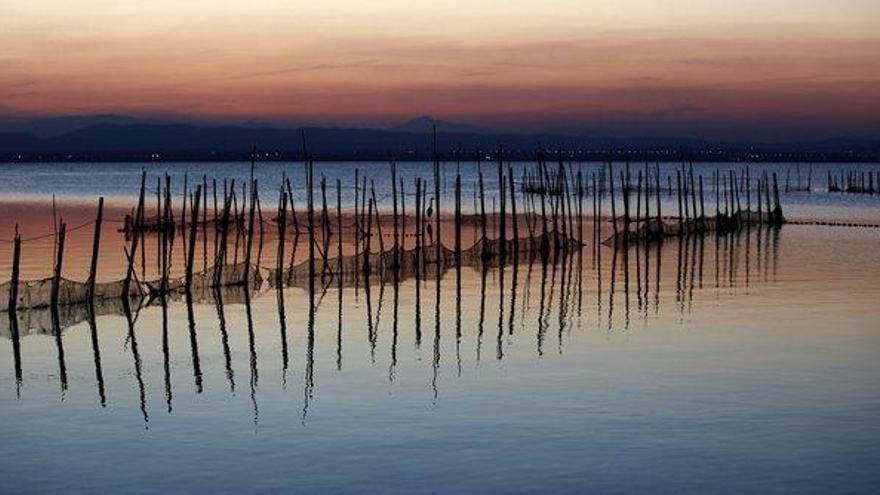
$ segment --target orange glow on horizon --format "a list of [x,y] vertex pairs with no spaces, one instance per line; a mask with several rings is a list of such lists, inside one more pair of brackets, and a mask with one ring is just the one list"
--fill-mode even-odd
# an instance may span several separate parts
[[689,121],[778,122],[801,119],[826,122],[831,126],[875,129],[880,101],[880,4],[865,0],[784,2],[747,0],[734,8],[716,0],[680,0],[662,8],[647,0],[626,0],[614,4],[561,0],[541,2],[481,0],[444,2],[427,7],[393,0],[374,7],[347,0],[324,6],[277,0],[215,2],[155,0],[137,4],[99,0],[35,0],[0,6],[0,13],[7,23],[0,35],[0,112],[8,114],[130,113],[309,122],[386,124],[423,113],[483,124],[540,128],[622,118]]

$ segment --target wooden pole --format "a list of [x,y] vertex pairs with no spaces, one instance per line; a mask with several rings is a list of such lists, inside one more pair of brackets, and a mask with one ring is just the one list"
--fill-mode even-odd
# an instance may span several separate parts
[[498,236],[499,244],[500,266],[504,266],[506,257],[506,185],[503,169],[503,148],[499,145],[498,154],[497,168],[500,199],[500,211],[499,232]]
[[196,242],[200,203],[202,195],[201,185],[197,185],[194,197],[195,200],[191,211],[192,219],[190,224],[189,249],[187,252],[186,273],[186,277],[185,282],[187,291],[191,290],[193,276],[195,247]]
[[684,218],[688,220],[690,219],[689,200],[688,182],[688,178],[687,174],[682,164],[682,168],[680,169],[680,173],[682,188],[681,192],[684,209]]
[[598,190],[597,177],[595,172],[591,173],[592,185],[592,205],[593,227],[593,238],[594,248],[597,243],[598,235],[598,201],[599,203],[598,194]]
[[693,164],[691,164],[689,168],[690,192],[691,196],[692,212],[692,216],[694,219],[698,219],[697,206],[697,185],[695,180],[693,168]]
[[239,245],[240,235],[242,231],[242,226],[239,221],[244,215],[244,207],[246,203],[245,191],[243,186],[242,193],[243,208],[240,213],[239,211],[236,192],[233,182],[233,187],[230,188],[230,192],[232,196],[232,201],[233,215],[232,220],[235,227],[235,239],[234,244],[233,265],[237,265],[238,261]]
[[202,232],[203,236],[202,238],[203,260],[203,273],[207,276],[207,262],[208,240],[208,223],[207,219],[208,201],[208,186],[206,173],[204,174],[202,184],[203,197],[202,198]]
[[611,206],[612,220],[614,235],[614,242],[616,243],[618,239],[618,231],[616,213],[615,194],[613,170],[611,162],[609,160],[608,167],[608,173],[610,193],[610,200]]
[[420,276],[421,272],[422,258],[423,254],[422,250],[421,227],[422,222],[421,209],[421,184],[422,186],[421,178],[417,177],[415,180],[415,200],[414,204],[415,210],[415,239],[416,271]]
[[751,203],[750,170],[747,165],[745,172],[745,181],[746,185],[745,190],[748,216],[748,220],[750,223],[752,214],[751,209]]
[[678,200],[678,214],[679,226],[678,224],[679,233],[682,233],[684,228],[683,216],[682,215],[683,211],[682,198],[681,172],[678,168],[676,171],[676,184]]
[[295,206],[295,202],[289,177],[285,177],[284,181],[287,192],[288,199],[290,208],[290,215],[292,218],[294,229],[295,235],[299,235],[301,231]]
[[360,211],[359,206],[359,191],[360,187],[359,174],[359,169],[355,167],[355,177],[354,200],[354,219],[355,233],[354,238],[356,256],[359,249],[359,244],[361,237]]
[[385,249],[383,235],[381,225],[381,219],[378,210],[378,205],[376,197],[374,183],[371,178],[371,197],[376,219],[377,236],[379,241],[380,251],[380,260],[383,265],[382,267],[384,271],[385,255]]
[[478,170],[479,193],[480,207],[480,218],[481,238],[482,242],[481,247],[481,256],[484,261],[488,255],[487,246],[488,237],[487,234],[487,222],[485,205],[484,184],[482,171]]
[[87,300],[92,301],[94,297],[99,250],[101,234],[101,229],[103,218],[104,197],[99,197],[98,208],[94,233],[92,255],[87,290]]
[[[645,231],[647,234],[650,221],[650,186],[651,188],[649,171],[647,162],[645,162],[644,175],[644,185],[645,221]],[[646,261],[647,259],[647,253],[646,255]]]
[[9,294],[8,309],[10,319],[14,318],[17,306],[18,297],[20,266],[21,242],[21,237],[18,231],[18,225],[16,222],[15,229],[15,233],[13,241],[13,248],[12,269]]
[[341,180],[337,178],[336,182],[337,196],[337,267],[338,287],[340,291],[340,302],[341,300],[341,292],[343,280],[343,256],[342,223],[341,181]]
[[513,253],[514,265],[518,264],[519,254],[519,232],[516,202],[516,192],[514,186],[514,178],[512,168],[508,165],[508,178],[510,185],[511,212],[512,216],[512,227],[513,233],[512,237],[513,247]]
[[157,262],[157,272],[161,272],[161,264],[162,262],[160,254],[162,251],[162,244],[163,240],[162,231],[166,226],[164,222],[162,203],[162,178],[157,176],[157,191],[156,195],[157,203],[157,212],[156,216],[157,220],[157,225],[159,229],[157,233],[157,254],[156,258]]
[[[739,218],[739,213],[742,211],[740,197],[740,193],[739,188],[735,188],[736,212],[737,210],[738,215],[737,215]],[[730,171],[734,174],[734,178],[736,177],[736,173],[732,171]],[[734,181],[734,184],[736,184],[736,181]]]
[[436,209],[434,218],[435,222],[434,235],[436,288],[439,294],[439,287],[442,270],[441,258],[442,259],[442,252],[441,214],[441,195],[440,183],[441,181],[439,157],[437,151],[437,136],[436,123],[433,126],[433,148],[434,170],[434,205]]
[[313,184],[313,165],[311,161],[307,161],[307,206],[307,219],[309,242],[309,246],[308,250],[309,254],[308,266],[309,282],[310,312],[314,311],[315,283],[316,270],[315,266],[316,257],[315,248],[314,211]]
[[60,285],[62,277],[64,250],[66,231],[66,224],[62,219],[60,223],[57,248],[56,252],[54,272],[50,296],[50,306],[55,307],[59,304]]
[[[213,218],[214,224],[213,228],[214,232],[214,242],[213,251],[215,262],[219,251],[219,236],[220,230],[218,206],[218,188],[216,179],[212,179],[213,205]],[[224,202],[226,197],[225,194],[225,178],[224,181]]]
[[257,181],[253,178],[251,185],[251,195],[245,243],[244,269],[242,281],[245,285],[247,291],[251,285],[250,279],[252,247],[253,242],[257,192]]
[[134,227],[132,239],[128,255],[128,268],[123,283],[122,297],[128,298],[131,281],[135,273],[135,267],[136,253],[143,228],[142,221],[143,212],[145,204],[146,171],[142,171],[141,183],[139,197],[134,219],[132,221]]
[[762,201],[762,189],[763,185],[762,178],[759,176],[757,180],[757,190],[756,188],[757,206],[758,221],[759,227],[764,221],[764,217]]
[[187,259],[187,255],[186,251],[187,247],[186,236],[186,206],[188,195],[188,175],[189,174],[185,173],[184,178],[184,184],[182,196],[181,223],[180,227],[182,239],[181,245],[183,250],[184,259]]
[[231,195],[224,186],[224,196],[223,207],[219,227],[219,241],[215,247],[216,253],[214,264],[213,285],[216,287],[221,285],[223,281],[222,278],[225,265],[229,226],[230,222]]
[[326,271],[330,270],[328,260],[329,245],[331,233],[327,200],[326,193],[326,179],[322,172],[321,182],[322,208],[322,268],[321,272],[323,277]]
[[[705,222],[705,215],[704,196],[703,181],[703,177],[701,174],[699,177],[699,184],[700,206],[700,215],[701,221]],[[705,225],[702,226],[705,227]]]
[[257,256],[255,265],[258,269],[261,265],[262,255],[264,243],[264,218],[262,213],[261,200],[257,183],[255,180],[254,185],[254,196],[256,200],[257,224],[259,227],[259,232],[257,254]]
[[278,235],[278,243],[276,255],[276,287],[280,289],[284,283],[283,270],[285,255],[287,216],[287,194],[283,182],[279,190],[279,202],[277,227]]
[[366,222],[366,214],[368,205],[367,202],[367,193],[366,176],[362,176],[361,193],[361,217],[360,222],[362,231],[359,239],[362,243],[365,242],[365,232],[362,230]]
[[577,172],[577,200],[578,204],[577,208],[578,226],[578,240],[582,248],[584,246],[583,229],[583,204],[584,190],[582,170],[582,164],[579,164],[579,168]]
[[399,229],[398,206],[397,170],[397,164],[393,161],[391,164],[391,174],[393,217],[393,261],[392,268],[396,275],[399,270],[400,258],[400,244]]
[[627,173],[621,172],[621,181],[622,185],[621,189],[623,202],[624,214],[624,221],[623,238],[626,243],[629,237],[630,213],[630,205],[629,201],[630,189],[631,189],[628,176],[628,163],[627,165]]
[[461,266],[461,256],[462,244],[461,231],[462,227],[461,178],[460,169],[457,169],[456,174],[454,187],[455,201],[454,228],[454,234],[455,238],[454,242],[455,260],[456,266]]
[[636,198],[637,202],[636,207],[636,214],[635,221],[638,223],[641,216],[641,205],[642,187],[643,175],[641,169],[637,175],[637,194]]
[[659,164],[656,165],[655,175],[656,197],[656,212],[657,216],[658,224],[662,225],[661,199],[660,182],[660,173]]
[[775,171],[773,174],[773,181],[774,203],[775,204],[773,220],[775,226],[780,226],[782,223],[782,213],[780,201],[779,196],[779,191]]
[[402,256],[406,249],[406,216],[405,200],[406,196],[404,182],[403,178],[400,178],[399,181],[400,190],[401,212],[401,260],[403,259]]
[[368,201],[368,208],[367,213],[365,241],[364,255],[363,270],[365,278],[365,287],[369,288],[368,279],[371,269],[370,256],[371,252],[372,220],[373,201],[372,197]]
[[161,238],[162,246],[162,252],[161,269],[162,273],[161,280],[161,291],[163,295],[167,293],[170,267],[170,253],[171,235],[173,235],[173,222],[171,206],[171,177],[165,173],[165,192],[163,208],[163,225]]
[[735,195],[736,184],[735,177],[733,170],[732,169],[728,171],[728,189],[729,195],[728,194],[729,209],[732,217],[736,217],[735,199],[734,195]]

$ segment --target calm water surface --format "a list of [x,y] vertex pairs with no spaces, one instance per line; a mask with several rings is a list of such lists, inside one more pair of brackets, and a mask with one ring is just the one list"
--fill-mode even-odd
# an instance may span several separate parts
[[[163,173],[171,174],[173,186],[182,192],[185,174],[192,180],[201,181],[203,176],[220,181],[235,178],[238,184],[244,184],[249,177],[251,164],[243,162],[174,162],[164,163],[0,163],[0,200],[37,199],[45,202],[53,193],[63,200],[85,200],[90,203],[102,195],[131,206],[135,203],[139,188],[141,170],[148,171],[148,185],[152,187]],[[787,216],[794,219],[853,220],[880,222],[880,195],[827,193],[827,173],[839,174],[841,170],[865,172],[872,172],[880,181],[880,164],[823,163],[819,164],[762,163],[748,165],[753,184],[764,172],[777,174],[782,203]],[[386,208],[391,206],[390,169],[388,162],[318,162],[315,169],[316,181],[325,176],[332,191],[338,178],[346,191],[343,195],[343,206],[351,206],[354,201],[353,189],[356,169],[374,183],[379,205]],[[301,205],[305,203],[304,172],[302,163],[258,162],[254,172],[267,198],[275,198],[274,191],[285,173],[291,178],[296,201]],[[451,209],[456,165],[461,166],[464,209],[474,210],[472,199],[476,188],[479,166],[476,162],[444,162],[442,166],[442,200],[445,208]],[[714,188],[710,179],[716,170],[736,170],[738,177],[745,174],[746,164],[716,163],[694,163],[695,175],[704,175],[707,208],[714,208]],[[433,165],[425,162],[400,162],[398,175],[404,179],[406,191],[413,194],[415,177],[433,180]],[[565,162],[571,172],[581,171],[585,181],[607,170],[607,164],[595,163]],[[486,191],[498,191],[496,163],[482,162]],[[661,187],[667,188],[667,177],[671,178],[674,187],[677,164],[664,162],[660,165]],[[813,192],[785,192],[784,183],[805,186],[810,176]],[[534,163],[511,163],[515,178],[519,181],[525,169],[533,170]],[[678,206],[674,196],[663,196],[664,211],[672,214]],[[636,174],[644,168],[644,163],[632,163],[630,167],[634,184]],[[624,169],[625,163],[614,163],[615,175]],[[552,161],[548,165],[551,169],[557,165]]]
[[298,289],[262,290],[250,297],[227,291],[222,305],[209,298],[194,302],[191,319],[183,300],[133,309],[132,330],[122,308],[96,317],[93,330],[85,316],[67,315],[58,339],[46,314],[22,315],[19,381],[8,321],[0,320],[5,348],[0,355],[0,493],[184,492],[257,493],[275,492],[378,493],[804,492],[876,493],[880,486],[880,385],[880,233],[875,230],[787,226],[774,235],[666,242],[661,249],[620,251],[590,248],[567,264],[484,270],[464,267],[458,290],[455,270],[443,275],[438,298],[433,280],[421,283],[418,300],[415,280],[405,280],[398,289],[374,279],[368,288],[328,289],[310,325],[307,295]]

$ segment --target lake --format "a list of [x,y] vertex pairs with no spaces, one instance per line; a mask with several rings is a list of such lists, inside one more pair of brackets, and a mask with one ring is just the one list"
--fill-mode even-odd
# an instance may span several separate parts
[[[744,493],[876,493],[880,486],[880,385],[880,229],[787,224],[778,229],[757,228],[728,236],[691,236],[623,249],[592,243],[548,265],[525,254],[514,267],[477,264],[444,270],[439,281],[408,276],[398,284],[378,275],[342,286],[322,285],[312,312],[307,292],[297,287],[230,288],[187,298],[146,299],[132,308],[108,304],[95,314],[71,310],[56,316],[47,309],[19,312],[19,339],[13,339],[7,314],[0,315],[0,412],[0,493],[98,492],[337,493]],[[1,164],[2,239],[12,237],[10,223],[17,221],[34,236],[52,228],[50,194],[57,194],[59,212],[88,219],[97,195],[106,195],[114,206],[107,221],[116,221],[136,201],[140,170],[147,169],[151,185],[162,171],[173,173],[176,188],[184,176],[248,179],[249,163],[163,164]],[[880,222],[880,196],[825,192],[826,173],[842,169],[878,170],[875,165],[813,164],[813,192],[782,192],[786,216],[793,219]],[[353,205],[354,166],[374,180],[382,208],[388,207],[389,166],[381,163],[317,163],[316,174],[347,187],[343,206]],[[257,163],[256,174],[273,209],[282,172],[292,177],[302,195],[302,164]],[[102,244],[102,277],[115,280],[125,238],[110,228]],[[24,255],[28,276],[51,276],[51,238]],[[87,227],[72,236],[71,277],[82,280],[92,231]],[[430,164],[400,163],[408,189],[414,177],[432,178]],[[472,206],[477,164],[462,164],[465,204]],[[793,164],[751,164],[752,173],[775,172],[783,182]],[[10,244],[0,244],[0,280],[8,280]],[[730,164],[694,164],[698,175],[731,168]],[[483,163],[487,189],[498,181],[494,163]],[[603,164],[572,164],[588,178]],[[444,188],[451,183],[456,164],[446,163]],[[673,196],[662,197],[664,211],[676,208]],[[674,165],[660,164],[663,176],[676,173]],[[799,165],[802,185],[810,165]],[[516,178],[527,165],[514,163]]]

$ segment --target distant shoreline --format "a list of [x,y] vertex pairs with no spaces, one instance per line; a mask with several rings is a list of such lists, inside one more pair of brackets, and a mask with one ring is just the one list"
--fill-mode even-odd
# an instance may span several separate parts
[[[862,153],[819,153],[797,152],[762,153],[724,153],[676,152],[661,153],[623,152],[608,153],[592,152],[564,152],[562,158],[565,162],[604,163],[609,161],[617,163],[629,162],[674,163],[802,163],[831,163],[870,164],[880,163],[880,152]],[[0,156],[0,164],[19,164],[116,163],[198,163],[251,162],[249,154],[213,154],[212,155],[160,154],[161,158],[151,158],[147,155],[91,155],[45,156],[37,154],[20,155],[21,157]],[[366,154],[355,156],[345,155],[319,154],[309,159],[315,162],[396,162],[401,163],[430,162],[434,159],[432,155],[412,153],[401,156],[393,154]],[[479,156],[472,152],[460,157],[450,154],[442,154],[437,157],[441,162],[496,162],[495,152]],[[284,153],[277,156],[260,157],[256,162],[275,163],[304,162],[302,154]],[[505,151],[504,162],[533,162],[537,159],[534,153],[530,154]],[[555,162],[559,160],[558,153],[545,154],[546,161]]]

